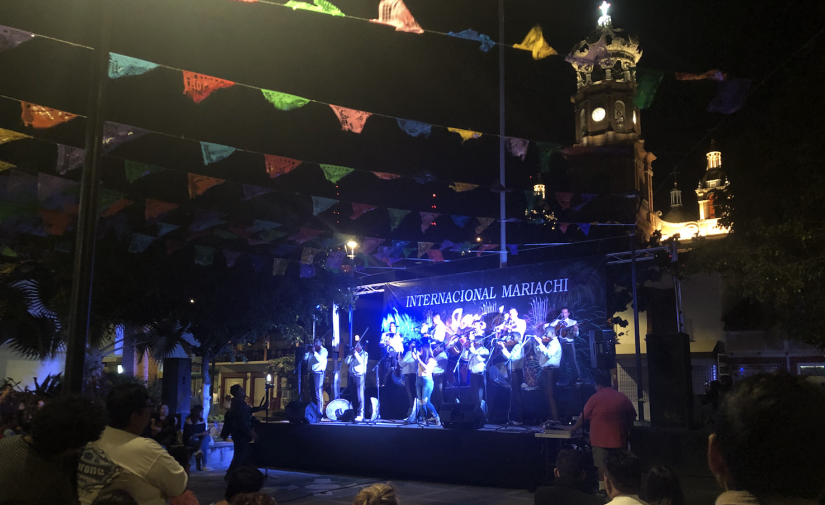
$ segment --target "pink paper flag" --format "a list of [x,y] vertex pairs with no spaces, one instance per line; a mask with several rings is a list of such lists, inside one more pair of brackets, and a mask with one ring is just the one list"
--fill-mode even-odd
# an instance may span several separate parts
[[480,257],[484,251],[493,250],[497,248],[499,244],[484,244],[478,249],[477,253],[477,257]]
[[571,223],[563,222],[559,222],[558,225],[559,229],[563,232],[561,233],[566,233],[569,225]]
[[422,234],[434,223],[435,219],[442,214],[437,213],[425,212],[420,212],[422,220],[421,227]]
[[427,253],[429,259],[435,262],[443,262],[444,260],[443,254],[441,250],[437,249],[430,249]]
[[370,20],[371,22],[383,24],[396,27],[396,31],[402,31],[420,34],[424,31],[418,24],[402,0],[381,0],[379,7],[379,18]]
[[302,227],[297,234],[291,236],[289,239],[295,241],[300,244],[302,244],[323,233],[323,230],[316,230]]
[[362,250],[363,254],[368,254],[372,253],[375,249],[385,241],[385,239],[365,237]]
[[180,249],[186,246],[187,244],[186,242],[174,240],[167,240],[165,246],[167,254],[170,255]]
[[366,213],[376,209],[377,208],[375,205],[369,204],[356,203],[352,203],[353,213],[350,218],[351,220],[355,220]]
[[373,172],[374,175],[380,179],[385,180],[391,180],[396,179],[401,177],[401,175],[389,173],[379,172]]
[[339,119],[343,131],[351,131],[355,133],[361,133],[364,127],[366,121],[371,115],[371,113],[356,110],[334,105],[330,105],[336,115]]

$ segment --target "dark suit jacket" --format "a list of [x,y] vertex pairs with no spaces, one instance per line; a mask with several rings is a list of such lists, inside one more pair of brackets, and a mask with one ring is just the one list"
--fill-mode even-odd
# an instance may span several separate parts
[[534,500],[535,505],[604,505],[605,501],[601,497],[588,493],[578,481],[561,477],[556,480],[556,485],[540,487],[535,491]]

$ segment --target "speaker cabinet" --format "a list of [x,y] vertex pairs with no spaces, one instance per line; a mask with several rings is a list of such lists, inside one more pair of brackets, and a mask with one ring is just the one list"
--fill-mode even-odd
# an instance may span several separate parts
[[161,394],[162,404],[168,406],[172,414],[188,414],[191,409],[191,360],[187,358],[167,358],[163,360],[163,376],[161,382]]
[[312,402],[296,401],[291,401],[285,408],[285,414],[290,423],[303,424],[313,424],[319,422],[322,416],[316,405]]
[[486,423],[486,417],[479,404],[468,404],[458,403],[456,404],[444,404],[439,412],[442,424],[444,428],[464,429],[478,429],[483,428]]
[[615,333],[611,330],[603,330],[598,328],[589,331],[589,337],[591,361],[591,367],[606,370],[612,369],[616,367],[615,343]]
[[689,335],[682,333],[671,333],[667,334],[652,334],[646,336],[649,378],[650,413],[652,426],[663,428],[689,428],[693,415],[693,396],[691,376],[691,364]]

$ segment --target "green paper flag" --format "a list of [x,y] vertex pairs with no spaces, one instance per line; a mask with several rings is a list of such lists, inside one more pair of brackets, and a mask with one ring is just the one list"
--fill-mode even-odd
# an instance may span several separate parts
[[550,162],[553,154],[561,148],[561,145],[556,143],[536,142],[537,147],[539,148],[540,154],[540,160],[541,172],[550,172]]
[[326,178],[328,180],[334,184],[336,184],[344,177],[348,175],[354,171],[354,169],[340,166],[332,165],[321,164],[320,166],[323,171]]
[[125,196],[124,194],[104,188],[100,188],[99,195],[99,199],[98,212],[102,212],[119,200]]
[[291,0],[284,5],[293,9],[293,10],[300,9],[312,11],[337,16],[345,16],[343,12],[335,6],[326,0],[313,0],[314,5],[306,2]]
[[195,255],[195,264],[203,266],[208,266],[212,264],[214,259],[215,249],[210,247],[194,245]]
[[18,254],[10,248],[8,246],[4,246],[2,252],[1,250],[0,255],[10,257],[18,257]]
[[132,183],[138,179],[151,174],[160,172],[164,170],[164,167],[141,163],[130,160],[125,160],[125,172],[127,180]]
[[391,225],[391,230],[396,229],[406,215],[407,215],[411,212],[408,210],[401,209],[387,208],[390,217]]
[[322,197],[312,196],[313,208],[313,215],[316,216],[321,213],[338,203],[338,200]]
[[276,239],[281,238],[287,235],[287,233],[282,231],[277,230],[273,230],[265,230],[259,233],[258,236],[261,241],[267,242],[271,242]]
[[655,94],[664,76],[664,72],[645,68],[636,68],[636,78],[637,88],[633,103],[640,109],[646,109],[652,104]]
[[234,240],[239,238],[239,236],[230,232],[226,230],[218,229],[213,230],[213,235],[226,240]]
[[284,111],[288,111],[302,107],[311,101],[305,98],[289,94],[263,89],[262,92],[266,100],[278,109]]

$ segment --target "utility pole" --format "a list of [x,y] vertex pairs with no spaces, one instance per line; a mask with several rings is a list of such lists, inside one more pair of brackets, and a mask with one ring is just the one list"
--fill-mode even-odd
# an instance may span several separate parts
[[631,274],[634,323],[635,343],[636,380],[637,386],[638,415],[640,421],[644,421],[643,379],[641,355],[638,302],[637,293],[636,264],[636,227],[634,226],[631,236]]
[[98,195],[100,176],[104,121],[104,89],[107,78],[110,16],[110,0],[99,0],[96,10],[99,16],[93,26],[99,26],[100,34],[92,59],[86,134],[85,155],[80,187],[80,193],[70,305],[69,335],[66,350],[63,394],[82,393],[85,367],[85,361],[91,306],[91,298],[94,270],[96,227],[98,216]]
[[[504,0],[499,0],[499,110],[499,162],[500,182],[502,189],[506,186],[505,177],[505,86],[504,63],[505,50],[504,31]],[[507,264],[506,218],[506,204],[505,197],[506,193],[502,190],[500,196],[500,268],[505,268]]]

